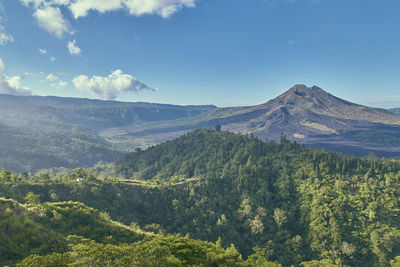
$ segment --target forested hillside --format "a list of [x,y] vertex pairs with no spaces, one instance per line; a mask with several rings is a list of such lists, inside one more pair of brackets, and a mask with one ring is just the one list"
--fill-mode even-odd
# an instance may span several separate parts
[[22,96],[4,95],[0,94],[0,122],[8,125],[31,128],[66,130],[72,125],[98,131],[108,128],[139,124],[149,122],[166,121],[192,117],[209,110],[215,109],[215,106],[182,106],[165,104],[121,102],[117,101],[106,101],[93,99],[77,98],[70,98],[49,96],[45,97],[39,96]]
[[89,206],[110,214],[111,218],[129,224],[133,222],[138,223],[141,228],[158,233],[172,233],[189,234],[193,238],[215,242],[220,238],[221,245],[227,249],[232,242],[244,257],[251,255],[254,247],[259,246],[258,252],[270,260],[279,262],[284,266],[298,265],[303,262],[312,261],[324,262],[313,266],[328,266],[328,262],[350,266],[390,266],[400,254],[400,210],[399,206],[400,192],[400,161],[371,158],[361,158],[330,152],[305,148],[282,137],[279,145],[273,142],[265,143],[255,138],[224,132],[216,130],[196,130],[177,139],[152,148],[127,155],[116,162],[114,169],[107,170],[130,180],[118,178],[97,179],[101,174],[83,170],[66,176],[50,177],[44,174],[34,177],[27,177],[3,171],[0,177],[0,191],[4,196],[21,201],[27,193],[34,192],[44,201],[63,201],[70,200],[82,202]]
[[12,263],[31,254],[46,254],[52,252],[63,252],[67,250],[68,246],[65,237],[69,235],[77,235],[100,242],[110,244],[131,243],[142,239],[147,235],[144,231],[135,230],[114,222],[109,219],[108,215],[99,212],[80,203],[70,202],[40,203],[40,197],[30,192],[25,197],[26,204],[23,205],[13,200],[0,198],[0,209],[2,212],[0,219],[0,238],[1,242],[0,251],[0,263],[5,264]]
[[20,172],[35,172],[41,169],[56,167],[88,167],[92,166],[100,161],[111,162],[115,160],[123,154],[115,150],[111,144],[100,137],[96,132],[78,127],[71,127],[69,131],[44,130],[15,127],[0,124],[0,166]]
[[211,243],[192,239],[188,236],[184,237],[157,234],[141,231],[135,223],[129,227],[110,220],[107,214],[99,212],[80,203],[72,202],[41,203],[39,196],[30,192],[25,197],[26,204],[22,204],[10,199],[0,198],[0,210],[3,214],[0,218],[0,265],[7,264],[22,266],[58,267],[69,266],[161,266],[256,266],[260,265],[272,267],[279,267],[279,264],[268,262],[266,257],[258,250],[245,262],[233,245],[226,249],[222,248],[220,241],[215,243]]
[[[0,168],[5,168],[20,172],[35,172],[41,169],[59,167],[91,167],[100,161],[109,163],[117,159],[122,153],[133,151],[137,147],[145,147],[152,143],[138,138],[134,140],[125,137],[122,131],[115,131],[109,128],[126,126],[135,127],[142,125],[193,117],[201,113],[216,108],[212,106],[186,106],[146,103],[135,103],[74,98],[31,96],[17,96],[0,94]],[[101,134],[101,130],[109,129],[106,133]],[[116,140],[115,135],[122,135]]]

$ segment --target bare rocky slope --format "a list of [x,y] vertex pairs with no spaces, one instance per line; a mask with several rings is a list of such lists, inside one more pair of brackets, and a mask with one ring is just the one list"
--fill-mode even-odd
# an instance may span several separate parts
[[349,102],[334,96],[316,86],[310,87],[303,85],[296,85],[279,96],[263,104],[249,107],[221,108],[211,110],[193,118],[147,126],[140,127],[129,127],[108,129],[102,132],[103,136],[112,135],[116,138],[134,138],[143,139],[151,142],[160,143],[174,138],[186,132],[197,128],[221,125],[223,130],[246,134],[252,134],[263,139],[278,141],[282,135],[290,139],[310,146],[324,148],[359,155],[371,155],[391,157],[400,156],[400,115],[381,109],[367,107]]

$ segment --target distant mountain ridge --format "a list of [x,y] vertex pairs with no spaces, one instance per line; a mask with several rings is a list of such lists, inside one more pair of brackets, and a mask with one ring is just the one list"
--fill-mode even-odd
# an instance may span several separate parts
[[[20,96],[0,95],[0,124],[10,126],[0,133],[5,150],[11,153],[0,153],[0,166],[19,171],[35,171],[41,168],[60,167],[86,167],[98,161],[110,162],[120,156],[122,152],[133,152],[137,147],[144,148],[173,139],[198,128],[212,128],[219,124],[223,130],[245,134],[251,134],[261,139],[278,141],[282,135],[308,146],[328,149],[362,156],[369,155],[392,157],[400,157],[400,115],[395,114],[396,110],[387,110],[367,107],[349,102],[332,95],[316,86],[310,87],[300,84],[263,104],[246,107],[234,107],[218,108],[212,105],[194,106],[184,106],[148,103],[135,103],[74,98],[31,96]],[[30,154],[34,150],[35,159],[29,163],[18,155]],[[57,164],[46,164],[48,157],[56,159]],[[80,151],[78,158],[71,158],[73,151]],[[11,132],[17,133],[11,140],[9,136]],[[73,147],[69,148],[68,143],[74,143]],[[98,151],[92,156],[93,151]]]
[[211,105],[197,106],[191,105],[185,106],[139,102],[129,102],[109,101],[79,98],[70,98],[50,96],[22,96],[0,95],[0,122],[15,126],[29,127],[52,128],[63,129],[66,125],[79,125],[89,129],[98,131],[106,128],[115,127],[121,127],[127,125],[168,120],[172,120],[196,116],[203,112],[217,108]]
[[42,168],[61,167],[89,167],[100,161],[105,162],[112,162],[123,154],[120,152],[133,151],[136,147],[144,145],[141,140],[124,140],[120,142],[111,137],[106,139],[100,136],[99,132],[105,129],[116,127],[124,127],[130,125],[156,124],[162,121],[170,121],[197,116],[203,112],[217,108],[213,106],[183,106],[163,104],[119,102],[76,98],[68,98],[49,96],[45,97],[39,96],[22,96],[0,95],[0,143],[2,150],[0,154],[0,168],[4,167],[18,172],[34,172]]
[[337,135],[342,132],[353,129],[357,127],[371,127],[375,124],[400,125],[400,116],[395,115],[382,109],[375,109],[355,104],[336,97],[315,86],[311,87],[307,87],[304,85],[296,85],[286,92],[264,104],[247,108],[241,111],[241,114],[253,114],[252,118],[244,123],[228,123],[225,127],[234,129],[239,132],[250,132],[258,136],[276,140],[283,134],[289,138],[293,138],[299,140],[315,135]]
[[[223,130],[246,134],[252,134],[263,139],[278,141],[281,135],[307,145],[360,155],[366,155],[370,153],[380,156],[396,157],[400,155],[400,116],[384,109],[372,108],[352,103],[334,96],[316,86],[310,87],[299,84],[277,97],[261,105],[246,107],[220,108],[211,110],[189,120],[184,120],[174,124],[160,124],[154,127],[130,128],[119,129],[121,136],[127,136],[147,139],[159,143],[177,136],[190,130],[203,127],[212,127],[218,124],[222,126]],[[102,133],[107,134],[110,129]]]

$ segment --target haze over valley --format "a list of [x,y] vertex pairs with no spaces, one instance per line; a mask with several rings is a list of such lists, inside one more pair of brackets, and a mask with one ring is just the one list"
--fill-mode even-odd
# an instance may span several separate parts
[[291,89],[263,104],[245,107],[218,108],[212,105],[204,106],[182,106],[163,104],[119,102],[73,98],[0,95],[0,122],[3,126],[1,130],[3,152],[0,157],[3,167],[22,172],[34,172],[44,168],[63,167],[90,167],[99,162],[110,163],[127,152],[131,152],[138,148],[142,149],[171,140],[192,130],[200,128],[212,128],[219,124],[223,130],[254,136],[266,141],[279,141],[282,136],[308,146],[332,150],[360,156],[395,157],[400,154],[400,115],[390,110],[371,108],[349,102],[336,97],[316,86],[295,85]]

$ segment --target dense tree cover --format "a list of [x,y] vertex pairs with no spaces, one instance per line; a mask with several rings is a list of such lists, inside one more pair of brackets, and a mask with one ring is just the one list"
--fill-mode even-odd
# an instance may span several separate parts
[[94,165],[100,161],[110,162],[115,160],[123,154],[115,150],[112,145],[92,131],[78,127],[72,127],[66,131],[50,131],[13,127],[0,124],[0,166],[9,169],[20,172],[35,172],[41,169],[55,167],[89,167]]
[[224,250],[220,241],[213,243],[191,239],[188,235],[184,237],[170,235],[166,236],[147,233],[112,221],[101,213],[80,203],[71,202],[55,203],[39,203],[39,196],[31,192],[25,198],[28,204],[22,205],[13,200],[0,198],[0,209],[4,215],[0,219],[0,264],[14,264],[26,256],[17,266],[59,266],[191,266],[259,266],[280,267],[277,263],[269,262],[265,256],[257,250],[245,262],[233,244]]
[[66,247],[66,245],[61,234],[59,234],[52,230],[45,227],[36,221],[30,216],[25,216],[27,210],[14,201],[0,198],[0,265],[9,264],[14,263],[24,257],[32,253],[45,254],[54,251],[59,251]]
[[[277,261],[285,266],[295,265],[312,266],[346,265],[351,266],[396,266],[400,252],[400,223],[399,219],[400,181],[400,161],[392,160],[353,157],[326,151],[310,150],[282,138],[280,143],[265,143],[254,138],[211,130],[198,130],[175,140],[144,151],[138,151],[119,160],[116,165],[116,172],[128,178],[143,180],[96,179],[97,175],[83,170],[58,178],[41,175],[30,177],[10,173],[4,170],[0,174],[0,193],[21,201],[31,191],[39,195],[43,201],[58,200],[74,200],[109,213],[111,217],[127,223],[136,222],[143,228],[158,233],[189,233],[193,238],[215,242],[220,237],[221,246],[227,248],[233,243],[245,257],[252,254],[254,248],[262,258]],[[248,258],[257,262],[257,257],[253,255]],[[85,178],[76,182],[79,177]]]
[[0,263],[5,264],[12,263],[32,253],[39,254],[46,254],[50,252],[64,252],[67,248],[67,244],[64,238],[68,235],[74,234],[88,238],[100,242],[109,244],[130,243],[140,240],[149,234],[137,229],[130,228],[110,220],[107,214],[101,213],[80,203],[73,202],[41,203],[38,195],[31,192],[25,196],[27,205],[23,205],[13,200],[9,199],[0,198]]
[[[107,244],[100,244],[90,240],[79,239],[70,245],[71,249],[63,254],[53,253],[45,256],[31,255],[18,264],[19,267],[28,266],[48,267],[55,266],[113,266],[117,267],[130,266],[204,266],[210,267],[215,266],[255,266],[248,262],[244,261],[233,245],[226,250],[215,244],[207,242],[194,240],[188,237],[166,236],[164,237],[156,237],[131,244],[123,244],[118,246]],[[279,267],[280,265],[266,261],[269,265],[263,266]],[[68,239],[78,239],[71,235]]]

